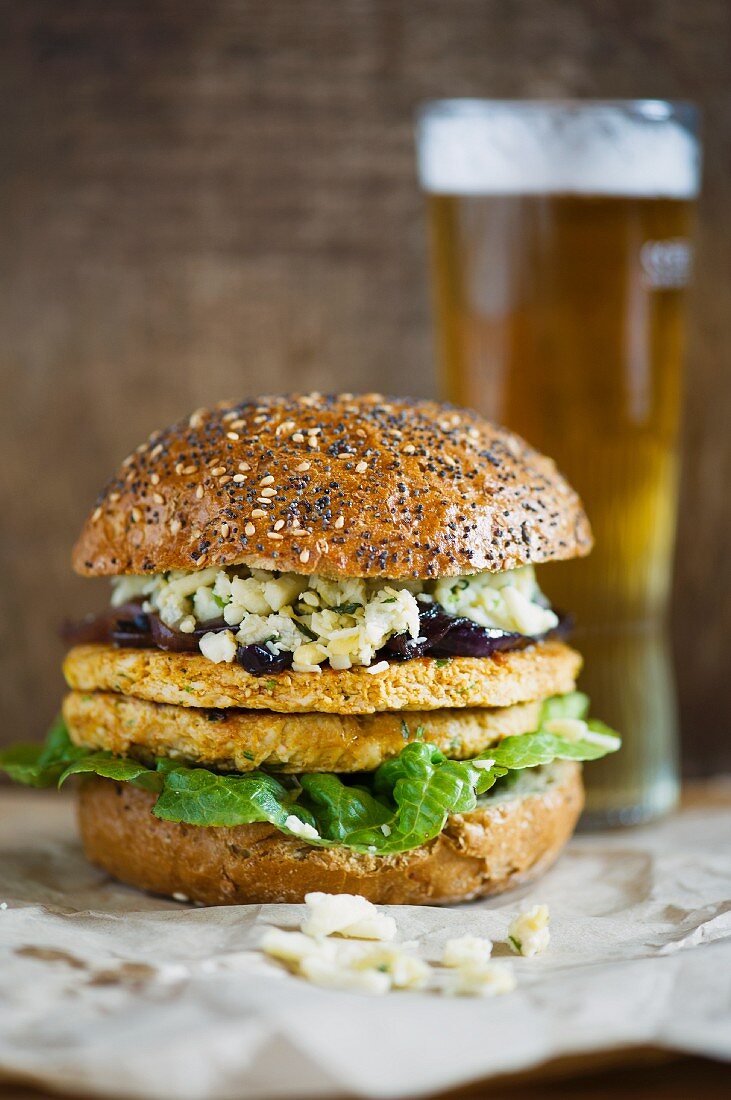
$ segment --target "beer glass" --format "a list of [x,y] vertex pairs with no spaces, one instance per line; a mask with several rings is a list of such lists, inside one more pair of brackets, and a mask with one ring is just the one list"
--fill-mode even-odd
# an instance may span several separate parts
[[698,189],[700,155],[695,111],[690,105],[655,101],[586,102],[450,100],[424,105],[417,122],[418,170],[428,202],[441,378],[444,395],[509,426],[555,460],[582,496],[595,532],[595,549],[587,559],[542,567],[539,580],[556,606],[577,616],[576,644],[586,659],[581,685],[592,697],[593,712],[623,733],[623,750],[588,769],[587,817],[590,823],[633,823],[670,810],[677,800],[677,710],[666,628],[677,503],[679,413],[694,200]]

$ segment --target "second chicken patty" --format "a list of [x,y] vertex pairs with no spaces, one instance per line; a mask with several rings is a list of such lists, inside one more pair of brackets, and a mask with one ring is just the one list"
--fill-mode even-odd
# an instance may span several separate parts
[[383,713],[372,715],[293,714],[240,710],[217,711],[160,704],[102,691],[89,694],[72,692],[64,699],[63,712],[73,743],[125,755],[161,756],[188,760],[210,767],[240,771],[263,767],[289,772],[354,772],[375,770],[384,760],[397,756],[407,742],[421,739],[434,744],[451,758],[470,758],[507,736],[531,732],[538,727],[542,702],[531,702],[503,708],[443,709],[405,714]]

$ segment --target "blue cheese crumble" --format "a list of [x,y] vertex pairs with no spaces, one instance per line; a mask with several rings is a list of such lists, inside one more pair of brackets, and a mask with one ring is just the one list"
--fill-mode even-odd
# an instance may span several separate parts
[[467,618],[481,626],[530,635],[542,634],[557,626],[557,615],[545,605],[531,565],[500,573],[485,573],[427,581],[348,578],[332,579],[315,574],[309,576],[236,566],[224,569],[212,567],[196,571],[173,571],[160,575],[113,578],[112,606],[118,607],[128,601],[143,599],[145,611],[158,613],[165,625],[188,633],[222,618],[231,631],[204,634],[198,645],[204,656],[215,662],[233,662],[238,645],[258,644],[267,646],[273,654],[292,652],[294,671],[319,672],[324,664],[336,669],[372,665],[376,653],[395,635],[405,634],[418,639],[420,606],[436,602],[452,615]]

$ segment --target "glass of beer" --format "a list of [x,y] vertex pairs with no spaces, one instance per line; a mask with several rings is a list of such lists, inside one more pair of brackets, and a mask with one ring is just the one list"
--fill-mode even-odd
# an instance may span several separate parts
[[515,101],[449,100],[427,104],[420,112],[417,128],[419,174],[428,201],[442,392],[449,400],[472,407],[511,428],[553,458],[581,494],[595,533],[595,549],[586,560],[544,567],[539,578],[555,606],[576,615],[575,642],[586,658],[581,686],[592,696],[593,709],[624,735],[623,750],[591,768],[586,814],[590,824],[635,823],[671,810],[678,795],[677,712],[667,625],[678,488],[678,435],[694,202],[699,186],[700,155],[695,108],[687,104],[652,101]]

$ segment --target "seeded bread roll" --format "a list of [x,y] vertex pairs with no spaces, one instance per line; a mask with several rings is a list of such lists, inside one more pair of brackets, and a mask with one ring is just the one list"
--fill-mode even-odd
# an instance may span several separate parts
[[198,412],[152,437],[129,456],[102,492],[73,552],[74,569],[85,575],[139,574],[241,564],[288,571],[352,577],[427,578],[515,568],[524,564],[583,556],[591,549],[591,532],[581,502],[551,461],[516,436],[468,411],[434,403],[367,395],[266,397]]
[[205,904],[300,903],[309,891],[358,893],[379,904],[447,904],[498,893],[531,880],[551,865],[570,836],[584,802],[580,765],[564,761],[543,770],[522,793],[502,800],[488,800],[470,814],[450,816],[443,832],[429,843],[406,853],[382,856],[356,853],[343,847],[317,848],[285,835],[266,823],[225,828],[192,826],[159,820],[151,812],[155,796],[130,786],[95,777],[82,784],[79,811],[82,840],[88,858],[121,881],[166,896],[180,895]]

